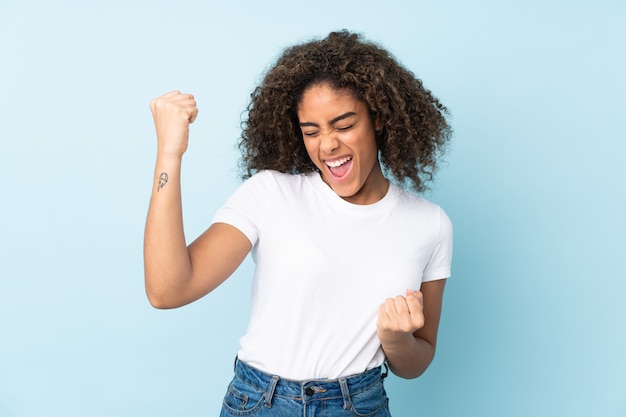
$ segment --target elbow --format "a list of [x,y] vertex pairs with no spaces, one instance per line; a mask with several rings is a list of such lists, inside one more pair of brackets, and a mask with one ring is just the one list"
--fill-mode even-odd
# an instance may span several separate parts
[[157,309],[169,309],[177,307],[172,304],[168,298],[153,291],[146,289],[146,294],[149,302],[151,306]]
[[177,276],[166,276],[146,270],[144,275],[145,293],[151,306],[157,309],[171,309],[179,307],[187,303],[183,302],[181,295],[184,294],[184,287],[180,285],[176,285],[176,283],[181,281]]
[[424,374],[427,368],[427,367],[422,368],[409,370],[397,369],[391,368],[391,370],[394,374],[395,375],[403,379],[409,380],[418,378]]
[[162,310],[175,308],[176,307],[162,298],[157,297],[148,295],[148,300],[150,304],[150,305],[156,309]]
[[422,348],[415,352],[415,354],[402,357],[396,357],[394,361],[391,357],[387,357],[387,362],[390,369],[396,376],[408,380],[420,377],[425,373],[433,361],[435,354],[435,347],[422,339],[416,339]]
[[161,275],[145,274],[145,290],[148,300],[153,307],[157,309],[171,309],[184,306],[200,298],[210,291],[198,285],[194,285],[191,275]]
[[171,309],[179,307],[186,304],[177,299],[171,291],[160,290],[150,286],[146,284],[146,295],[151,306],[157,309]]

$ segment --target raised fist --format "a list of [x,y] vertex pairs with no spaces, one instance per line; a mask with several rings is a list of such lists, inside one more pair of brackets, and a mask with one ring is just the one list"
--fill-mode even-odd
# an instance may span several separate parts
[[152,100],[150,105],[156,129],[158,142],[158,150],[160,154],[181,157],[187,148],[189,132],[189,124],[195,121],[198,111],[194,97],[192,94],[183,94],[178,91],[173,91]]

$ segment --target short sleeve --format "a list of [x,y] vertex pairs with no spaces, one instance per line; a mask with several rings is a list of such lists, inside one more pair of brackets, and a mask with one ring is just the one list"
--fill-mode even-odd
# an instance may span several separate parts
[[451,221],[445,212],[439,207],[439,231],[437,237],[437,241],[431,256],[424,270],[422,281],[425,282],[440,279],[451,277],[451,267],[453,247],[453,230]]
[[248,238],[252,245],[255,245],[259,238],[259,230],[264,217],[264,214],[268,206],[268,198],[267,185],[269,177],[267,172],[263,171],[254,175],[247,180],[228,198],[223,206],[217,211],[212,220],[212,223],[226,223],[238,229]]

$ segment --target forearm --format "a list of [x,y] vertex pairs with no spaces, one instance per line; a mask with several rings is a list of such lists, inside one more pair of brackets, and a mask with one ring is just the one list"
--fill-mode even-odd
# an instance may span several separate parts
[[398,296],[386,300],[379,308],[377,324],[377,333],[391,370],[398,376],[409,379],[417,377],[424,373],[434,358],[442,301],[445,279],[441,279],[422,283],[420,291],[406,290],[406,297]]
[[177,304],[174,298],[183,294],[185,286],[191,278],[192,270],[186,243],[183,226],[180,175],[181,169],[181,157],[166,157],[158,156],[155,170],[153,187],[147,219],[144,240],[144,262],[146,291],[150,301],[155,307],[166,308]]
[[435,347],[427,341],[412,335],[407,335],[405,340],[394,345],[382,346],[386,356],[387,361],[393,373],[400,377],[408,379],[416,378],[424,373],[434,358],[435,351]]

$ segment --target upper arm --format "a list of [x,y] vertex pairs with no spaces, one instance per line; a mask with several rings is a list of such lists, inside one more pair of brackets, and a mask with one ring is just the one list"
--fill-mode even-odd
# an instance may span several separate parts
[[246,236],[236,228],[226,223],[214,223],[188,247],[189,256],[192,267],[192,278],[189,292],[186,296],[186,303],[191,302],[207,294],[224,282],[241,264],[253,246]]
[[442,307],[443,295],[446,279],[440,279],[422,283],[420,290],[423,296],[424,326],[414,332],[414,336],[428,342],[434,349],[436,346],[437,336]]

